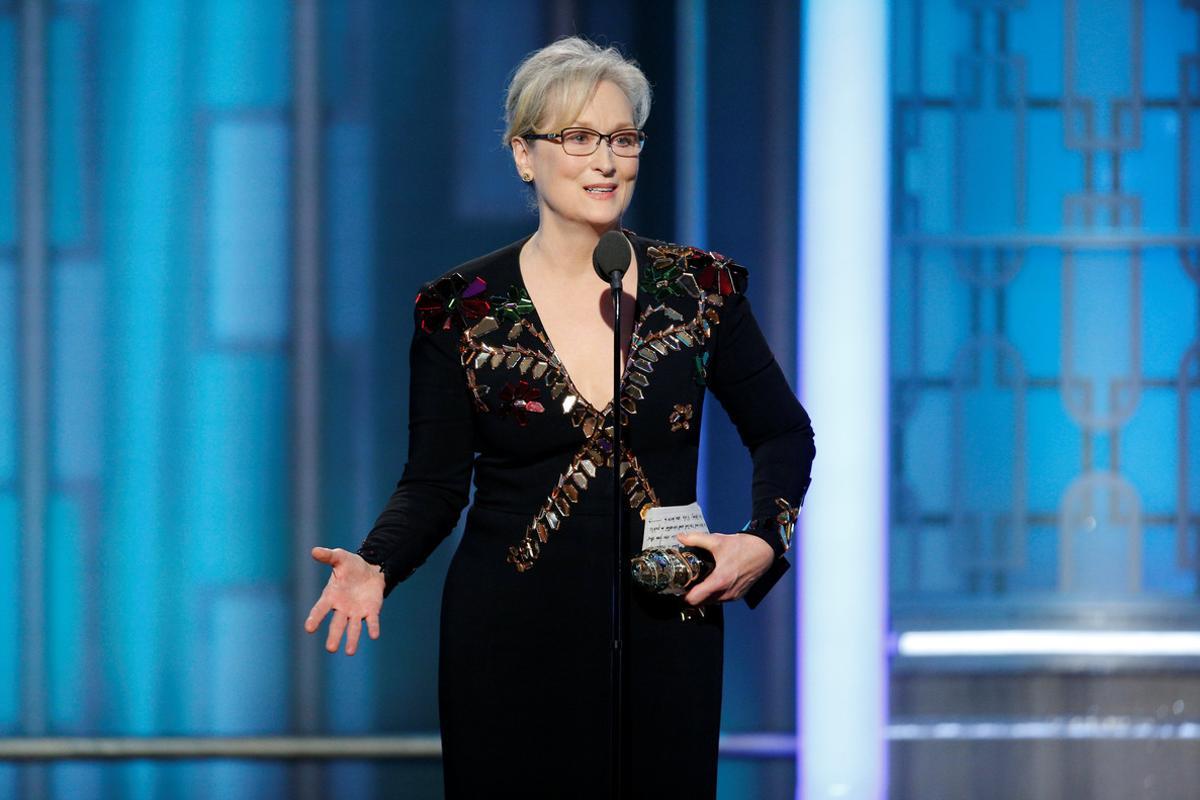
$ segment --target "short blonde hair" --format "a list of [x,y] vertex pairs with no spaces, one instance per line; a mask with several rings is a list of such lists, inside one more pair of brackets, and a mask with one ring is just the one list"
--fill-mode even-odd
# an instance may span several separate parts
[[603,48],[583,37],[569,36],[531,53],[517,67],[508,85],[505,106],[506,129],[503,135],[503,146],[511,146],[512,139],[535,130],[539,122],[553,122],[546,116],[555,114],[558,122],[565,124],[575,119],[589,100],[598,84],[604,80],[610,81],[622,90],[633,108],[635,128],[642,128],[649,114],[651,102],[651,89],[648,81],[636,62],[626,58],[613,46]]

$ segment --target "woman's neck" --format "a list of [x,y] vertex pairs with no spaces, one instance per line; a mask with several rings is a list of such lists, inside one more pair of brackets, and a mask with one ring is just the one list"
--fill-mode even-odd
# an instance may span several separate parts
[[547,267],[570,279],[592,274],[592,254],[601,235],[609,230],[620,230],[619,222],[606,229],[599,230],[585,223],[568,223],[543,214],[538,228],[529,243],[538,258]]

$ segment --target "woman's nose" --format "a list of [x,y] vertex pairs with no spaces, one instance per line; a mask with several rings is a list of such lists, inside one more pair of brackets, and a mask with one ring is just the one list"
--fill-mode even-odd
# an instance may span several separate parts
[[615,157],[608,142],[602,141],[595,154],[594,165],[606,175],[610,175],[614,173],[616,168]]

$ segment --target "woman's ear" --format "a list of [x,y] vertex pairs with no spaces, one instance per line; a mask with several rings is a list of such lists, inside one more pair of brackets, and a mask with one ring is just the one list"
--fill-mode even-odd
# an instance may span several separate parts
[[[522,137],[513,137],[510,143],[516,168],[518,175],[527,182],[532,179],[531,161],[527,143]],[[527,175],[531,177],[527,181],[526,177]]]

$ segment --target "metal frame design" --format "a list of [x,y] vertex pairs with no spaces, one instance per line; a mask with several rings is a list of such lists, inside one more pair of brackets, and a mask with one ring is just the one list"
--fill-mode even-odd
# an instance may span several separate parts
[[[1105,596],[1115,614],[1151,605],[1175,614],[1200,593],[1200,514],[1188,486],[1199,466],[1187,443],[1200,393],[1200,311],[1192,328],[1193,340],[1173,373],[1148,373],[1146,330],[1166,308],[1143,312],[1153,282],[1162,285],[1172,250],[1200,299],[1200,238],[1191,229],[1195,118],[1200,92],[1200,57],[1194,52],[1179,55],[1177,94],[1147,93],[1147,59],[1165,57],[1146,43],[1145,0],[1127,0],[1117,9],[1127,21],[1116,34],[1126,50],[1096,52],[1078,0],[1032,5],[1022,0],[962,0],[936,27],[963,33],[930,40],[926,0],[898,0],[893,119],[894,268],[892,598],[899,619],[973,620],[981,608],[1019,608],[1027,621]],[[1146,474],[1145,456],[1131,446],[1150,426],[1175,428],[1174,506],[1146,500],[1156,492],[1133,476]],[[1047,469],[1031,460],[1046,429],[1074,431],[1077,472],[1057,485],[1057,504],[1045,505]],[[1172,157],[1178,210],[1174,231],[1147,216],[1145,167]],[[1039,14],[1062,14],[1062,91],[1053,94],[1042,62],[1056,51],[1031,45]],[[1178,150],[1147,153],[1150,114],[1172,116]],[[1013,328],[1014,320],[1033,320],[1030,298],[1058,297],[1056,315],[1041,315],[1038,328]],[[1146,535],[1163,526],[1173,529],[1174,572],[1164,584],[1163,537]],[[988,127],[1003,131],[1012,148],[980,157]],[[1086,63],[1122,64],[1101,86]],[[1182,0],[1172,12],[1194,26],[1200,6]],[[1146,407],[1168,397],[1173,397],[1174,419]],[[1059,219],[1047,216],[1047,192],[1060,191]],[[929,67],[953,58],[950,84]],[[953,154],[947,174],[938,173],[939,155]],[[1102,565],[1120,558],[1119,571]],[[986,471],[968,468],[987,459]]]

